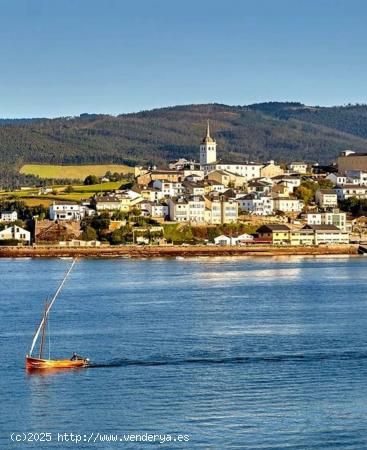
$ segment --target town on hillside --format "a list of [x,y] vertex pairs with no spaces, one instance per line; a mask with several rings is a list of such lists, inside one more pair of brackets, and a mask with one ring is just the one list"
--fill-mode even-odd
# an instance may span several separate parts
[[[159,245],[179,244],[236,245],[277,245],[310,246],[348,244],[352,242],[362,242],[367,232],[367,165],[367,154],[345,150],[334,165],[323,166],[302,161],[291,161],[287,164],[278,164],[274,161],[248,161],[238,162],[222,159],[208,122],[204,136],[198,147],[198,161],[181,158],[171,162],[165,167],[148,167],[136,166],[134,176],[117,189],[96,193],[79,201],[56,199],[47,207],[25,205],[19,197],[0,201],[0,245],[65,246],[95,246],[128,244]],[[108,174],[101,180],[90,175],[85,182],[90,184],[110,181]],[[43,188],[37,193],[41,197],[48,194],[53,188]]]

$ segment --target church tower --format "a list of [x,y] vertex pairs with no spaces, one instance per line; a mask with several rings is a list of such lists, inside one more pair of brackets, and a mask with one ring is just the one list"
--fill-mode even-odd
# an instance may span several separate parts
[[201,145],[200,146],[200,165],[204,165],[214,163],[216,160],[216,141],[210,136],[210,132],[209,121],[208,119],[207,126],[207,130],[206,135],[202,141]]

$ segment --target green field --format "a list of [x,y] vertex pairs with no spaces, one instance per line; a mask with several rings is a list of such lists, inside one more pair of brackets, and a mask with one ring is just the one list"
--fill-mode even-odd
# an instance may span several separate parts
[[31,206],[42,204],[47,207],[55,200],[72,200],[79,201],[83,198],[84,199],[88,198],[96,194],[100,194],[106,192],[117,189],[122,185],[121,181],[117,182],[109,182],[93,185],[73,185],[74,192],[70,193],[64,193],[66,186],[64,185],[53,186],[53,190],[57,191],[57,195],[50,193],[43,195],[38,195],[39,188],[22,191],[0,192],[0,200],[22,200],[26,205]]
[[75,179],[84,180],[88,175],[103,176],[108,171],[122,173],[133,173],[135,168],[124,165],[53,165],[31,164],[25,164],[20,168],[20,173],[30,175],[34,175],[38,176],[42,179],[66,179],[77,180]]

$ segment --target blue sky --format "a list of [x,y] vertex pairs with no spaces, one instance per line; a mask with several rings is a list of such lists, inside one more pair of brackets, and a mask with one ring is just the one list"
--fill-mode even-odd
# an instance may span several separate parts
[[329,105],[367,102],[366,78],[367,66],[367,3],[363,0],[184,0],[0,0],[0,117],[55,117],[91,112],[118,114],[169,105],[214,102],[238,105],[264,101],[300,101],[308,104]]

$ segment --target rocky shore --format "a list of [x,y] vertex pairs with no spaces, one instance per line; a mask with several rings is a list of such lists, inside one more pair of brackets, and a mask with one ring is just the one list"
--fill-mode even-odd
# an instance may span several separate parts
[[93,258],[142,257],[167,257],[214,256],[264,256],[297,255],[357,255],[358,251],[357,246],[353,245],[343,245],[312,247],[294,247],[286,246],[282,247],[268,246],[245,246],[241,247],[225,246],[202,246],[198,245],[192,246],[156,246],[127,245],[123,246],[99,247],[44,247],[40,246],[30,247],[0,247],[0,257],[12,257],[16,258],[33,257],[89,257]]

